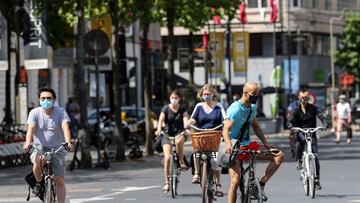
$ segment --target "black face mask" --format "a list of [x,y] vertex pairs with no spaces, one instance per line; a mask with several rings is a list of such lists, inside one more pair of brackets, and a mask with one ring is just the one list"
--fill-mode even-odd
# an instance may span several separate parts
[[255,104],[257,103],[258,97],[259,96],[255,96],[249,95],[248,100],[249,98],[250,103]]

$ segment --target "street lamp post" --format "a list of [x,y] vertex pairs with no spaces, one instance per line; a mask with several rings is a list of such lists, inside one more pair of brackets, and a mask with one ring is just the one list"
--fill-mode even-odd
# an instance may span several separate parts
[[335,77],[334,52],[334,48],[333,31],[333,24],[334,20],[339,20],[343,19],[345,12],[347,10],[343,9],[341,15],[337,17],[331,17],[330,20],[329,24],[330,30],[330,50],[331,68],[331,78],[332,82],[331,95],[331,104],[332,116],[334,112],[335,100]]

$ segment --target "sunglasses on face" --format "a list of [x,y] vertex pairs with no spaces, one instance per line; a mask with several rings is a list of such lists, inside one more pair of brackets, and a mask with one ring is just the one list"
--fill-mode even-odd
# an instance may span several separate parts
[[309,100],[309,97],[301,97],[301,99],[305,100]]
[[52,97],[40,97],[40,100],[44,101],[45,99],[48,100],[52,100]]

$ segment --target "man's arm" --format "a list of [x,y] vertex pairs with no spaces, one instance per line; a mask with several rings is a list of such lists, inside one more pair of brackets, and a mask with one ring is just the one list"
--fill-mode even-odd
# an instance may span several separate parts
[[30,150],[29,149],[29,144],[30,146],[33,139],[33,135],[35,131],[36,124],[32,123],[28,123],[27,126],[26,140],[24,146],[23,144],[23,149],[26,151]]
[[259,139],[261,140],[265,147],[270,148],[271,148],[271,147],[267,141],[262,130],[257,121],[255,117],[252,123],[252,125],[254,132]]
[[224,152],[231,154],[232,152],[232,146],[230,138],[229,131],[232,126],[234,122],[228,119],[227,118],[224,122],[224,126],[222,131],[222,135],[224,139],[224,141],[226,145],[226,151]]
[[71,135],[70,131],[69,122],[65,121],[63,121],[62,124],[62,128],[63,130],[66,143],[68,143],[68,146],[70,152],[72,149],[71,139]]

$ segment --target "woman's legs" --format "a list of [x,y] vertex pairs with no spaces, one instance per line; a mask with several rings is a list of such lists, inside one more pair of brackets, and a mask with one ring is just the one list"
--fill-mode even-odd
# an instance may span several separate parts
[[171,146],[170,144],[165,144],[161,147],[163,147],[164,161],[164,169],[163,167],[164,175],[164,183],[163,192],[165,192],[165,193],[169,191],[169,183],[168,181],[170,164]]
[[192,181],[192,183],[196,184],[199,183],[199,177],[200,179],[199,174],[199,167],[200,169],[199,162],[199,158],[196,158],[194,153],[194,175]]
[[185,137],[182,135],[178,135],[180,136],[177,136],[175,141],[176,145],[176,148],[178,156],[181,169],[187,169],[187,167],[184,162],[184,147]]

